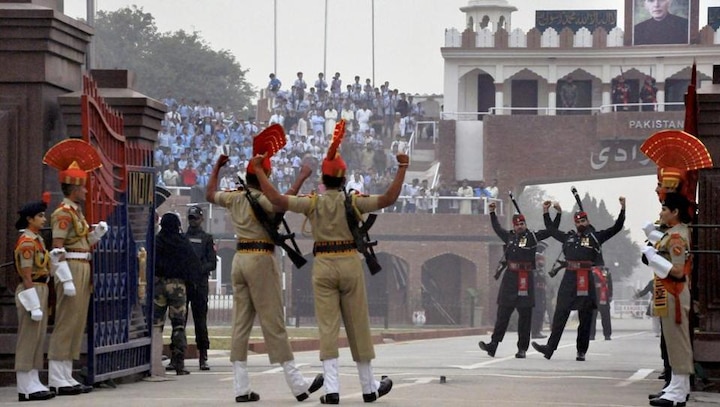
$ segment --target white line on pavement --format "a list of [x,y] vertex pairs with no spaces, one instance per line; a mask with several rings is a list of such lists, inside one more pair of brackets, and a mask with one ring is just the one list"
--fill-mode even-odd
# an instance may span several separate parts
[[654,369],[639,369],[639,370],[634,373],[634,374],[624,381],[617,384],[618,387],[624,387],[629,385],[637,381],[645,379],[646,377],[654,371]]

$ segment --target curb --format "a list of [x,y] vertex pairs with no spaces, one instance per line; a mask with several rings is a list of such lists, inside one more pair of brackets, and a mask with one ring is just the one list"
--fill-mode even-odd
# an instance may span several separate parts
[[[450,337],[467,336],[478,336],[486,334],[492,329],[488,327],[482,327],[478,328],[435,329],[419,330],[403,332],[390,332],[373,335],[372,338],[373,344],[380,344],[391,341],[396,342],[433,339]],[[315,338],[299,338],[297,339],[290,339],[292,350],[296,352],[319,350],[319,339]],[[249,343],[249,351],[260,354],[267,353],[266,345],[264,341],[254,341]],[[196,344],[189,342],[185,354],[186,359],[195,359],[199,357]],[[346,337],[340,337],[338,340],[338,347],[349,347],[348,342]],[[165,344],[163,347],[163,354],[170,356],[169,345]]]

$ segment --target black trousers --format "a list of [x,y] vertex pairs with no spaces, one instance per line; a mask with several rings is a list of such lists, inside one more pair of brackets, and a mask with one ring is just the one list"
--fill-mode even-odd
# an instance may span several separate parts
[[527,351],[530,341],[531,320],[532,314],[532,307],[498,306],[496,320],[494,330],[490,341],[498,343],[502,342],[508,326],[510,318],[514,310],[517,309],[519,318],[518,319],[518,340],[517,344],[518,350]]
[[[576,347],[578,352],[586,353],[589,347],[590,330],[591,326],[593,310],[591,301],[589,298],[579,303],[578,310],[579,325],[577,331]],[[553,317],[551,334],[547,344],[549,349],[553,351],[557,349],[571,311],[572,311],[571,304],[558,304]]]
[[[206,350],[210,348],[207,325],[208,301],[209,287],[207,278],[198,283],[186,283],[187,293],[187,301],[186,308],[192,313],[195,329],[195,339],[198,350]],[[189,311],[186,315],[185,323],[187,323],[187,315]]]
[[609,303],[604,305],[598,305],[597,309],[593,311],[591,326],[590,337],[595,339],[597,318],[598,312],[601,316],[601,321],[603,330],[603,334],[605,338],[610,338],[612,333],[611,321],[610,312],[610,307]]

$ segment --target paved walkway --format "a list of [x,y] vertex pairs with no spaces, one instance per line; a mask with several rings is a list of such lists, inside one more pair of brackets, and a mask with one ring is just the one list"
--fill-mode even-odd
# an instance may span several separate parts
[[[376,376],[396,366],[408,373],[392,372],[396,385],[389,397],[380,399],[375,404],[404,407],[433,406],[473,406],[482,405],[497,392],[523,392],[515,379],[501,380],[495,390],[489,389],[488,381],[504,376],[504,372],[492,372],[493,366],[514,363],[513,358],[489,358],[475,348],[479,336],[474,335],[463,337],[397,342],[378,346]],[[149,377],[139,382],[120,384],[115,388],[97,388],[90,394],[60,397],[46,402],[29,403],[25,405],[68,406],[78,407],[87,406],[118,407],[141,406],[164,407],[237,405],[234,401],[232,369],[228,351],[209,351],[211,371],[205,372],[198,371],[196,358],[188,360],[187,365],[192,374],[184,376]],[[253,390],[261,394],[262,400],[255,405],[278,406],[295,406],[299,405],[288,391],[279,366],[270,364],[265,354],[251,354],[248,362]],[[653,340],[650,320],[612,320],[617,339],[611,342],[599,341],[594,346],[599,353],[603,347],[614,346],[622,352],[624,338],[639,334]],[[343,405],[364,405],[351,358],[347,349],[342,349],[340,372]],[[444,375],[448,366],[433,361],[433,357],[447,359],[441,352],[458,352],[457,348],[469,348],[469,363],[487,360],[487,368],[456,374],[457,368],[449,372],[447,384],[440,387],[439,375]],[[569,400],[565,403],[553,403],[538,401],[537,406],[609,407],[646,406],[648,401],[640,401],[648,391],[641,389],[633,392],[630,405],[617,395],[617,400],[611,403],[603,402],[574,404]],[[552,365],[563,374],[585,374],[566,369],[561,363],[576,367],[576,362],[564,361],[562,356],[548,362],[530,351],[525,365],[529,371],[535,363],[542,369]],[[302,372],[309,378],[322,371],[315,351],[295,352],[296,361]],[[694,392],[688,406],[720,406],[720,393]],[[14,387],[0,388],[0,405],[17,405],[17,395]],[[398,355],[412,347],[418,347],[419,352],[414,350],[410,358],[418,361],[418,365],[406,365],[392,360],[392,355]],[[491,405],[504,407],[528,405],[496,396]],[[581,366],[599,368],[600,353]],[[301,405],[318,405],[322,389]],[[574,327],[570,326],[565,339],[570,347],[574,346]],[[657,387],[657,380],[650,380],[648,389]],[[593,387],[575,389],[593,393]],[[508,336],[506,343],[514,345],[514,338]],[[657,372],[649,374],[648,379],[653,379]]]

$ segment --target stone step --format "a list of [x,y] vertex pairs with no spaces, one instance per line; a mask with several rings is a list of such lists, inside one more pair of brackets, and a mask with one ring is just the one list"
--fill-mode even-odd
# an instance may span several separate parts
[[435,161],[435,149],[414,149],[410,158],[412,162],[416,161],[425,162],[431,162]]

